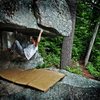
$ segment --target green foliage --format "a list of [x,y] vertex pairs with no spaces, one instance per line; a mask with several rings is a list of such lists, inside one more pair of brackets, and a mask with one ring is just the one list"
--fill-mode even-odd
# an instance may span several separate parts
[[[85,56],[86,56],[86,52],[87,52],[91,37],[92,37],[94,28],[95,27],[94,22],[97,22],[98,20],[98,18],[97,17],[93,18],[93,9],[90,8],[85,4],[79,0],[78,0],[77,7],[77,15],[76,22],[75,33],[74,38],[73,49],[72,56],[75,61],[82,59],[84,60]],[[93,66],[90,66],[90,64],[88,69],[91,73],[92,74],[99,77],[97,73],[99,73],[100,71],[100,31],[99,31],[96,38],[95,43],[92,50],[91,55],[89,60],[90,60]],[[94,20],[93,22],[91,21]]]
[[96,70],[100,72],[100,32],[97,36],[97,38],[96,38],[94,46],[92,52],[90,61],[92,62],[96,69]]
[[53,38],[42,38],[41,43],[39,45],[39,51],[41,54],[44,60],[44,64],[40,67],[49,67],[53,66],[58,67],[60,66],[60,54],[62,45],[63,37],[57,37]]
[[[93,33],[94,25],[93,27],[94,23],[92,22],[93,15],[92,17],[93,13],[93,9],[92,9],[81,1],[79,0],[77,2],[77,14],[76,21],[75,32],[73,44],[72,59],[73,57],[74,61],[79,61],[81,58],[83,61],[86,55],[86,51],[87,52],[91,37],[92,37]],[[42,40],[40,44],[39,45],[39,50],[42,55],[42,56],[44,59],[44,65],[40,66],[43,67],[49,67],[54,66],[59,67],[60,63],[60,53],[62,45],[63,37],[57,37],[55,38],[42,38]],[[92,64],[93,65],[89,64],[88,66],[88,69],[91,73],[92,74],[99,77],[100,67],[100,48],[99,50],[100,46],[100,31],[97,35],[94,46],[93,47],[90,59],[90,61]],[[72,72],[80,74],[81,72],[80,68],[75,67],[75,68],[68,67],[67,70],[71,71]],[[97,20],[95,16],[95,20],[94,22],[97,22]],[[92,29],[91,27],[92,25]]]
[[82,75],[82,71],[80,67],[78,66],[74,67],[66,67],[66,70],[70,72],[75,73],[81,75]]
[[76,36],[75,35],[74,40],[73,46],[72,55],[73,59],[76,61],[80,59],[81,53],[82,53],[84,48],[83,49],[82,41],[80,41],[80,39]]
[[98,78],[100,78],[100,71],[96,71],[98,70],[92,65],[94,64],[90,63],[87,65],[87,68],[92,75]]

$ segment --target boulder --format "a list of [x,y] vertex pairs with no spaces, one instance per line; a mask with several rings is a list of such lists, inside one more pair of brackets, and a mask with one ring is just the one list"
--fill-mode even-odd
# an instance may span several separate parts
[[15,53],[12,55],[6,52],[7,56],[6,58],[6,56],[3,52],[4,56],[3,54],[2,58],[0,58],[1,62],[0,60],[0,69],[16,68],[26,69],[24,70],[29,69],[31,69],[39,66],[43,64],[44,62],[42,57],[40,53],[37,51],[33,57],[29,60],[26,60],[26,58],[22,57],[16,53]]
[[13,61],[12,60],[8,67],[9,68],[17,68],[26,69],[24,70],[29,69],[35,68],[43,64],[44,62],[43,63],[43,58],[41,56],[39,52],[35,52],[37,53],[29,60],[25,60],[21,58],[21,59],[18,58]]
[[57,31],[61,34],[65,36],[69,36],[72,29],[72,24],[71,17],[68,5],[66,1],[64,0],[37,0],[37,1],[36,3],[39,9],[40,13],[40,20],[39,24],[43,25],[43,26],[51,28],[51,30],[55,29],[55,33]]
[[100,100],[100,82],[95,80],[89,79],[86,78],[79,75],[74,74],[69,72],[65,70],[61,70],[53,68],[49,68],[50,70],[54,70],[65,74],[66,76],[56,84],[52,87],[46,92],[44,92],[37,90],[33,88],[27,87],[16,85],[12,83],[6,81],[2,79],[0,79],[0,91],[1,91],[0,93],[1,97],[0,95],[0,100]]
[[71,31],[72,31],[72,22],[69,7],[66,1],[67,0],[34,0],[16,0],[0,0],[0,22],[10,24],[12,23],[16,25],[16,24],[21,26],[25,26],[27,28],[32,28],[40,30],[39,29],[41,28],[48,32],[50,32],[63,35],[64,36],[69,36]]

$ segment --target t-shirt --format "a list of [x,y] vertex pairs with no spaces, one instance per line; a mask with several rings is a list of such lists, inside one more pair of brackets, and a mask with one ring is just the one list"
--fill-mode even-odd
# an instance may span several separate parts
[[38,45],[36,48],[33,44],[28,45],[25,49],[24,47],[24,52],[25,56],[28,60],[35,54],[38,49]]

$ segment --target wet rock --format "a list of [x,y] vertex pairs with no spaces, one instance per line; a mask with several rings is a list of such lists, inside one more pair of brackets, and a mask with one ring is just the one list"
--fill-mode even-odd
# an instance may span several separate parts
[[[9,89],[13,89],[13,93],[9,91],[8,90],[9,85],[5,87],[5,93],[1,92],[1,94],[5,94],[1,96],[1,100],[100,100],[100,82],[95,80],[89,79],[86,78],[75,74],[73,74],[64,70],[61,70],[53,68],[48,68],[51,70],[53,70],[61,72],[65,74],[66,76],[60,81],[52,87],[46,92],[42,92],[38,90],[28,87],[22,87],[24,86],[20,87],[19,85],[19,88],[20,92],[16,92],[16,86],[17,86],[17,90],[18,89],[18,85],[16,85],[12,87],[12,88]],[[0,80],[1,84],[0,85],[3,84],[3,86],[5,82],[7,83],[9,82],[2,80],[4,81]],[[14,84],[12,83],[11,83],[10,84]]]
[[14,1],[8,0],[0,0],[0,5],[3,5],[1,6],[0,7],[0,22],[7,23],[12,23],[27,27],[27,28],[31,28],[38,29],[42,28],[46,31],[47,31],[58,34],[62,34],[64,36],[69,36],[71,31],[72,31],[72,22],[69,7],[66,1],[64,0],[36,0],[36,2],[33,0],[12,0]]

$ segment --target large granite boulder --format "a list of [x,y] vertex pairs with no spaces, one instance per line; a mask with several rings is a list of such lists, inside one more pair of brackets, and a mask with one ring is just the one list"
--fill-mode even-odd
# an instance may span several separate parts
[[27,28],[31,28],[38,29],[42,28],[46,31],[58,34],[61,34],[65,36],[69,36],[71,31],[72,31],[72,22],[69,7],[66,1],[67,0],[0,0],[0,22],[7,23],[11,23],[27,27]]
[[95,80],[89,79],[86,78],[72,73],[68,72],[64,70],[61,70],[53,68],[50,68],[48,69],[58,71],[65,74],[66,76],[60,81],[52,87],[46,92],[42,92],[33,88],[27,87],[16,85],[12,83],[6,81],[2,79],[0,79],[0,100],[100,100],[100,82]]
[[26,60],[25,58],[25,60],[21,58],[17,58],[13,61],[10,62],[8,66],[8,68],[17,68],[26,69],[24,70],[29,69],[35,68],[42,65],[44,62],[42,57],[40,53],[38,52],[36,52],[34,56],[29,60]]
[[43,59],[40,53],[37,51],[33,57],[29,60],[26,59],[26,58],[19,55],[17,55],[19,54],[15,52],[13,55],[11,53],[7,52],[3,52],[0,56],[0,70],[3,69],[13,68],[17,68],[26,69],[24,70],[29,69],[30,69],[40,66],[44,63]]

